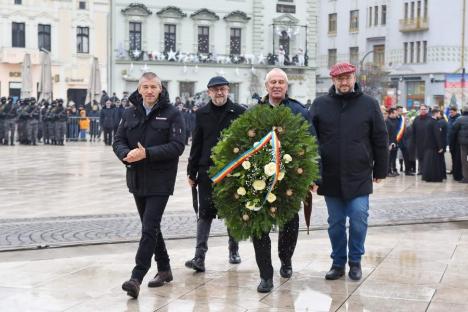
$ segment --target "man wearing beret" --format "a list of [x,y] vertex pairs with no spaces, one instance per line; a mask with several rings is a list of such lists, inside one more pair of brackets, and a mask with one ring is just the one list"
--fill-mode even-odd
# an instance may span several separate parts
[[[198,272],[205,272],[205,255],[208,249],[208,241],[212,220],[216,217],[217,213],[212,200],[212,183],[207,172],[209,168],[213,163],[210,157],[212,148],[216,145],[220,137],[221,131],[229,126],[231,122],[241,115],[245,110],[242,106],[233,103],[229,98],[229,82],[223,77],[217,76],[210,79],[207,86],[208,90],[208,94],[211,99],[208,104],[196,111],[195,125],[192,137],[192,144],[187,168],[188,182],[192,188],[198,186],[199,198],[199,206],[197,226],[197,234],[195,254],[193,259],[186,261],[185,266]],[[229,234],[229,262],[233,264],[241,263],[241,261],[238,251],[238,242],[233,239]]]
[[[324,196],[328,211],[328,232],[332,248],[331,257],[333,261],[330,271],[324,276],[328,280],[334,280],[344,276],[347,261],[350,268],[348,276],[353,280],[360,280],[362,275],[361,266],[361,258],[364,253],[364,245],[368,224],[369,195],[373,189],[373,182],[378,183],[387,176],[388,168],[388,138],[385,123],[378,102],[373,98],[364,94],[356,82],[355,67],[348,63],[339,63],[332,66],[330,73],[333,83],[327,95],[315,99],[311,109],[311,118],[316,131],[319,144],[321,160],[321,180],[316,182],[312,189]],[[347,239],[346,224],[346,218],[349,218],[349,240]]]

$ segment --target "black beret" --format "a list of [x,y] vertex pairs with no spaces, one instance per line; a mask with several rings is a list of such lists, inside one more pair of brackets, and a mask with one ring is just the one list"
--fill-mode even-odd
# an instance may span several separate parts
[[228,85],[229,85],[229,83],[224,77],[220,76],[216,76],[212,78],[211,78],[208,83],[207,87],[209,88],[217,86]]

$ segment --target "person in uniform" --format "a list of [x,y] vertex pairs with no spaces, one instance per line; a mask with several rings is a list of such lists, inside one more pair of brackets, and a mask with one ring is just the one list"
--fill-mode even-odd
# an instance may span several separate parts
[[18,114],[18,113],[17,109],[13,103],[13,100],[10,96],[7,100],[7,103],[4,110],[5,114],[5,138],[8,144],[8,137],[10,140],[10,145],[15,145],[15,139],[16,121]]

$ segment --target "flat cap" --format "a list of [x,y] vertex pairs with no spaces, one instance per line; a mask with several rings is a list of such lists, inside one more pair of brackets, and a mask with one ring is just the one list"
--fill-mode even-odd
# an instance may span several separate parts
[[217,86],[228,85],[229,85],[229,83],[224,77],[220,76],[216,76],[212,78],[211,78],[208,83],[207,87],[209,88]]
[[342,63],[338,63],[332,66],[330,70],[330,75],[331,77],[335,77],[344,74],[353,73],[356,71],[356,67],[353,65],[349,63],[345,62],[340,62]]

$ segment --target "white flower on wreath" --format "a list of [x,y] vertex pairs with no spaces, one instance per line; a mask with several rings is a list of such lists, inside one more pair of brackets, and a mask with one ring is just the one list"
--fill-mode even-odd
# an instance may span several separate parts
[[245,206],[247,209],[254,211],[258,211],[262,208],[261,207],[257,207],[256,208],[255,203],[253,203],[249,201],[249,202],[246,203]]
[[283,172],[282,170],[279,174],[277,179],[279,180],[277,181],[280,181],[284,178],[285,174],[284,170]]
[[246,170],[250,169],[251,165],[252,164],[248,161],[244,161],[242,164],[242,167]]
[[246,193],[246,189],[243,187],[239,187],[237,190],[237,194],[241,196],[244,196]]
[[276,164],[272,162],[271,162],[264,166],[264,172],[267,176],[271,176],[275,174],[276,172]]
[[259,191],[265,189],[266,185],[265,181],[261,180],[255,180],[252,185],[255,190]]
[[274,203],[272,202],[276,201],[276,197],[275,194],[274,194],[270,192],[267,196],[267,201],[270,203]]
[[286,153],[283,157],[283,161],[284,159],[285,163],[288,163],[292,161],[292,159],[291,155],[287,154]]

